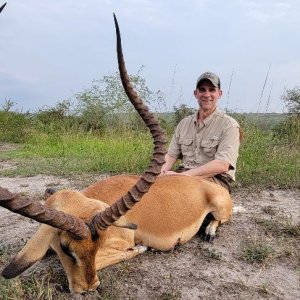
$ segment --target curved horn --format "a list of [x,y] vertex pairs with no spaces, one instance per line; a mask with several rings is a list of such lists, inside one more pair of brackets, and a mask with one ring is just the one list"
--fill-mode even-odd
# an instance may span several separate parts
[[7,3],[5,2],[0,8],[0,14],[4,8],[5,7]]
[[160,173],[161,168],[165,161],[165,152],[164,145],[166,142],[163,129],[159,126],[158,122],[148,108],[138,96],[132,86],[126,69],[122,50],[120,32],[117,20],[114,13],[114,17],[117,39],[117,50],[119,69],[121,80],[126,93],[131,102],[149,129],[154,141],[154,150],[149,167],[134,187],[112,205],[110,207],[96,215],[92,220],[90,225],[91,229],[95,229],[104,230],[123,215],[135,205],[149,189],[154,182],[156,178]]
[[46,205],[44,205],[38,202],[35,202],[27,198],[21,198],[19,195],[13,194],[6,189],[0,187],[0,206],[1,206],[11,211],[35,220],[41,223],[47,224],[56,228],[67,231],[73,234],[80,239],[84,239],[88,237],[90,233],[89,228],[84,222],[84,221],[76,217],[57,210]]

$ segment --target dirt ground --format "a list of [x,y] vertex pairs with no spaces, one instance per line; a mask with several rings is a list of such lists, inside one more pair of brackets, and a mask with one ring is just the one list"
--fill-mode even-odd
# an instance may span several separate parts
[[[282,226],[277,228],[262,226],[268,224],[278,224],[282,222],[291,226],[300,223],[300,190],[256,190],[240,189],[233,193],[234,205],[239,212],[234,213],[231,220],[219,228],[216,239],[211,243],[205,242],[196,236],[185,245],[179,246],[171,252],[162,252],[150,250],[128,261],[107,268],[98,272],[101,284],[95,293],[82,296],[78,296],[69,294],[63,270],[56,255],[49,253],[43,259],[21,275],[25,278],[33,274],[37,278],[48,272],[51,276],[51,283],[64,299],[216,299],[300,299],[300,282],[299,235],[287,235]],[[38,175],[34,177],[0,178],[0,185],[7,188],[11,191],[21,193],[37,199],[42,199],[46,187],[81,189],[86,182],[79,180]],[[40,225],[33,221],[0,208],[0,247],[10,247],[12,256],[17,253]],[[247,260],[243,251],[248,243],[266,245],[272,249],[270,255],[262,262],[258,259],[251,263]],[[6,262],[0,261],[0,271],[2,270]]]

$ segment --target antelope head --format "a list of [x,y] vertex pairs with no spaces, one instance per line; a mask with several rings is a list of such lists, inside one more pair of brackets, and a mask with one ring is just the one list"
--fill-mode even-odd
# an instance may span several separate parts
[[6,278],[12,278],[20,274],[44,256],[50,245],[55,250],[59,257],[67,275],[71,291],[79,293],[95,289],[99,284],[96,272],[96,265],[101,268],[121,260],[116,258],[116,252],[135,251],[134,242],[134,224],[127,224],[124,216],[142,197],[149,189],[156,179],[164,162],[165,151],[164,147],[165,141],[164,133],[157,121],[133,89],[126,70],[122,50],[120,33],[116,17],[114,16],[117,39],[117,52],[120,75],[125,92],[135,108],[149,129],[154,141],[154,151],[148,168],[136,184],[123,196],[113,204],[109,206],[103,202],[88,198],[79,192],[71,191],[60,191],[50,196],[44,205],[12,193],[5,189],[0,187],[0,205],[14,212],[35,220],[43,224],[25,246],[1,273]]

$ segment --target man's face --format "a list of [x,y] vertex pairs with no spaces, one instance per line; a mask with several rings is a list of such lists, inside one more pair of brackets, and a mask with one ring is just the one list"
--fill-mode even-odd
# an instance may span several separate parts
[[205,81],[201,82],[197,89],[194,91],[194,95],[198,102],[200,108],[205,111],[212,111],[216,108],[218,99],[222,96],[222,91],[218,88],[213,86],[213,84],[208,80],[203,80]]

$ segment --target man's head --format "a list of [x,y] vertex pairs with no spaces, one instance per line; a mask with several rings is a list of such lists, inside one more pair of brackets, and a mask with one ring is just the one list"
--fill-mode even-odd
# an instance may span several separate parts
[[198,79],[196,85],[196,90],[194,91],[194,95],[198,102],[200,109],[200,110],[205,111],[209,114],[213,112],[216,108],[218,99],[222,96],[222,91],[220,88],[221,86],[219,77],[215,74],[211,72],[204,72]]

